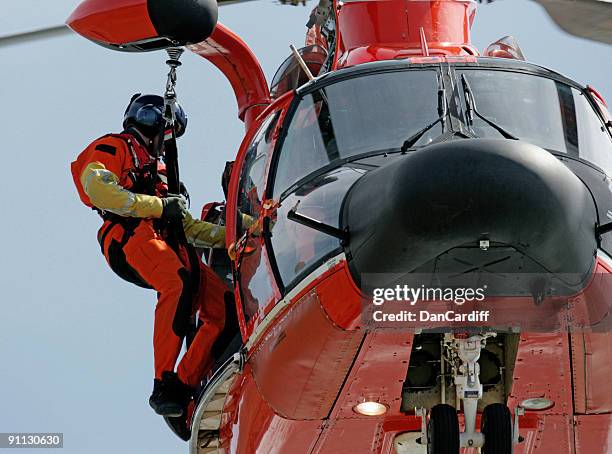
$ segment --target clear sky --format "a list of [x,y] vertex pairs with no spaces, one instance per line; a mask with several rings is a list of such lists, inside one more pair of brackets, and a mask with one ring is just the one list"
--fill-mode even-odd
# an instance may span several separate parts
[[[0,431],[65,432],[65,454],[89,453],[170,454],[187,452],[186,446],[172,435],[146,403],[152,387],[152,329],[155,294],[123,282],[107,268],[95,238],[99,223],[97,216],[79,203],[69,172],[69,163],[94,138],[120,129],[123,109],[134,92],[161,92],[165,81],[165,56],[158,53],[140,55],[111,52],[74,35],[39,43],[0,49],[2,141],[3,174],[0,180],[0,258]],[[198,57],[187,53],[179,75],[179,99],[191,117],[188,132],[179,144],[182,158],[182,177],[192,193],[192,212],[197,215],[203,203],[221,198],[220,177],[225,161],[234,158],[243,132],[230,86],[216,69]],[[539,6],[527,0],[511,0],[481,6],[474,26],[474,42],[480,49],[503,35],[515,35],[529,60],[554,69],[584,83],[591,83],[612,103],[612,88],[608,83],[612,68],[612,47],[571,37],[557,29]],[[265,0],[222,7],[219,18],[246,40],[260,59],[268,79],[289,53],[289,43],[302,44],[310,8],[283,6]],[[19,0],[3,4],[0,19],[0,35],[63,22],[78,0]]]

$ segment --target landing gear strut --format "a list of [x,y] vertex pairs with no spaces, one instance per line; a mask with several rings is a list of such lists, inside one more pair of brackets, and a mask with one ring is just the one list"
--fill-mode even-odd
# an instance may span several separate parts
[[478,362],[482,350],[486,345],[486,338],[496,336],[496,333],[486,333],[482,335],[452,334],[446,333],[444,340],[445,353],[452,367],[456,389],[457,401],[461,401],[463,406],[465,425],[465,430],[460,435],[460,446],[465,447],[482,447],[484,443],[484,437],[482,433],[476,432],[476,421],[478,402],[483,396],[483,387],[479,379],[480,368]]
[[[428,423],[426,425],[426,411],[420,408],[417,412],[423,419],[421,440],[426,440],[428,454],[458,454],[460,447],[471,448],[481,448],[481,454],[513,454],[513,444],[518,443],[518,417],[521,413],[517,407],[517,418],[513,426],[512,417],[506,404],[497,403],[488,405],[482,415],[480,432],[476,432],[476,420],[479,400],[483,397],[483,387],[479,379],[480,369],[478,361],[488,338],[495,337],[497,333],[469,334],[446,333],[443,342],[443,361],[450,364],[456,390],[456,407],[444,404],[434,406],[431,411]],[[457,409],[463,408],[465,430],[459,431]]]

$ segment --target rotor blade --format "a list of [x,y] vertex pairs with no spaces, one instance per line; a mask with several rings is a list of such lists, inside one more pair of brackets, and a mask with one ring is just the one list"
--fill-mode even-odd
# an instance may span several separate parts
[[[604,43],[612,44],[612,0],[533,0],[544,8],[547,13],[560,28],[571,35]],[[478,0],[479,3],[492,3],[497,0]]]
[[[11,34],[0,36],[0,48],[13,45],[24,44],[29,42],[62,36],[70,34],[71,30],[65,25],[58,25],[56,26],[48,27],[25,32]],[[306,0],[278,0],[278,3],[282,5],[291,5],[295,6],[300,5],[306,5]],[[217,0],[218,5],[222,6],[248,2],[255,0]]]
[[60,25],[26,32],[18,33],[2,36],[0,36],[0,47],[22,44],[38,40],[42,40],[70,34],[71,30],[65,25]]
[[605,43],[612,44],[612,0],[536,0],[539,4],[543,6],[553,20],[565,31],[576,36]]

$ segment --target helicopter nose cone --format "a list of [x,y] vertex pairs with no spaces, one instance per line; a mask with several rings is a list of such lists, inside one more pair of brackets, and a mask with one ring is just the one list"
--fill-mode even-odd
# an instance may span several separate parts
[[591,273],[597,247],[595,232],[597,217],[593,200],[584,184],[561,162],[542,148],[523,142],[499,139],[461,139],[433,145],[397,158],[386,165],[364,175],[350,190],[345,201],[342,215],[344,224],[350,230],[350,240],[347,249],[351,270],[356,281],[361,283],[364,274],[376,273],[370,284],[380,286],[390,282],[389,273],[442,273],[459,274],[477,271],[485,273],[537,273],[572,274],[576,285],[583,284]]

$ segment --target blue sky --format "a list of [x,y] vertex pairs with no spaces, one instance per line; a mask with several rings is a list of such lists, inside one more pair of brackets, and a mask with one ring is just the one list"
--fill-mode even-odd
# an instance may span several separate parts
[[[0,265],[0,431],[65,432],[65,453],[105,454],[109,452],[159,454],[186,452],[186,446],[172,435],[146,404],[152,385],[152,328],[155,294],[122,282],[106,267],[95,238],[99,219],[79,203],[69,172],[69,163],[92,139],[119,128],[126,103],[134,92],[160,92],[165,81],[165,56],[159,53],[139,55],[114,53],[73,35],[30,45],[0,49],[2,76],[3,175],[0,181],[0,236],[3,240]],[[217,70],[197,56],[186,54],[179,75],[179,99],[191,117],[188,133],[181,139],[182,175],[192,194],[192,212],[197,214],[204,202],[221,198],[220,177],[225,161],[234,158],[243,132],[230,86]],[[528,59],[595,86],[611,102],[612,47],[571,37],[558,30],[537,4],[526,0],[511,0],[480,7],[474,30],[474,42],[479,48],[507,34],[515,35]],[[289,43],[302,44],[309,8],[282,6],[264,0],[222,7],[219,18],[246,40],[259,58],[270,80],[278,65],[289,55]],[[4,5],[0,23],[0,35],[63,22],[78,0],[20,0]]]

